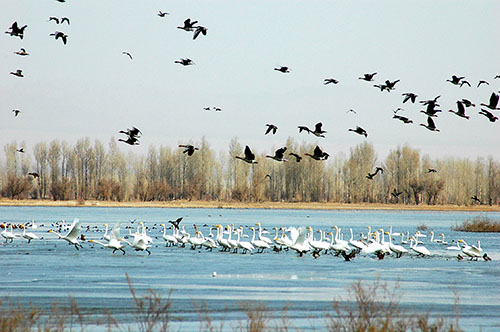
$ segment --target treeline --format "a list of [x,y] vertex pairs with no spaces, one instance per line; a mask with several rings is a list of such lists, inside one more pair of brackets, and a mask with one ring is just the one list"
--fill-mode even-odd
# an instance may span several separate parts
[[[209,144],[204,138],[195,145],[200,149],[188,157],[181,148],[165,146],[151,146],[145,155],[121,150],[115,139],[111,139],[107,147],[98,140],[93,142],[88,138],[78,140],[74,145],[55,140],[49,143],[43,142],[36,144],[31,151],[19,153],[17,141],[4,145],[5,158],[0,165],[0,192],[3,197],[19,199],[145,201],[196,200],[260,202],[269,201],[304,202],[433,204],[452,204],[461,205],[482,204],[497,205],[500,201],[500,163],[492,158],[474,160],[455,158],[433,159],[408,146],[401,146],[391,151],[383,161],[378,159],[371,143],[363,143],[352,148],[348,156],[332,157],[325,161],[317,161],[305,156],[299,163],[293,158],[287,162],[277,162],[262,155],[257,156],[258,164],[250,165],[234,157],[243,154],[244,148],[235,137],[230,141],[228,153],[219,153],[211,149]],[[289,151],[297,152],[301,155],[314,149],[314,145],[304,144],[300,145],[289,138],[285,145]],[[384,171],[368,180],[367,174],[373,172],[376,167],[382,167]]]

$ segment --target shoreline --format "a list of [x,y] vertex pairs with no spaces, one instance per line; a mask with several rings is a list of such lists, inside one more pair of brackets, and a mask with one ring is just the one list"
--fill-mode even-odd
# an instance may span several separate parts
[[41,200],[20,200],[0,199],[0,206],[33,206],[56,207],[117,207],[138,208],[142,207],[153,208],[196,208],[219,209],[286,209],[303,210],[307,209],[312,210],[391,210],[424,211],[459,211],[482,212],[500,212],[500,206],[479,205],[469,206],[445,205],[415,205],[393,204],[367,203],[320,203],[316,202],[312,203],[300,202],[296,203],[286,202],[231,202],[209,201],[196,201],[180,200],[161,202],[157,201],[153,202],[144,202],[140,201],[122,202],[89,200],[81,202],[75,200],[63,201]]

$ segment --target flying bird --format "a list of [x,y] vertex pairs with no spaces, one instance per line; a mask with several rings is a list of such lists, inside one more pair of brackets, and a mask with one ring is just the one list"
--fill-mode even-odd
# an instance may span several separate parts
[[296,162],[300,162],[302,158],[301,156],[295,153],[291,152],[288,154],[294,157],[295,157],[296,161]]
[[477,106],[470,101],[471,100],[465,99],[463,98],[461,101],[465,107],[474,107]]
[[5,31],[5,33],[9,34],[12,36],[16,36],[20,38],[21,39],[23,39],[24,35],[24,31],[27,26],[28,25],[25,25],[21,27],[19,27],[17,21],[15,21],[11,26],[9,29],[11,31]]
[[34,179],[39,178],[39,174],[36,172],[29,172],[28,175],[33,176]]
[[185,153],[189,156],[192,156],[196,150],[199,150],[199,148],[195,147],[192,145],[186,144],[188,145],[177,145],[180,147],[184,148],[183,154],[184,153]]
[[179,217],[181,218],[178,218],[174,221],[167,221],[173,225],[174,229],[178,229],[177,230],[179,229],[179,225],[183,218],[184,217]]
[[255,160],[255,156],[247,145],[245,148],[244,153],[245,156],[243,157],[239,156],[235,156],[235,158],[239,159],[251,164],[255,164],[259,163]]
[[399,192],[394,188],[393,192],[390,194],[397,199],[399,198],[399,196],[404,192]]
[[287,147],[283,147],[281,148],[276,150],[274,156],[268,155],[266,155],[266,158],[270,158],[277,161],[281,162],[285,162],[288,161],[288,160],[284,158],[284,154],[287,149]]
[[21,111],[17,109],[15,109],[11,111],[13,112],[15,117],[17,117]]
[[457,101],[457,111],[451,110],[448,111],[454,113],[457,115],[463,118],[467,119],[471,118],[469,116],[465,115],[465,107],[461,101]]
[[184,21],[184,25],[182,26],[178,26],[177,28],[184,30],[190,32],[188,31],[193,31],[195,27],[195,24],[199,22],[197,21],[192,21],[190,20],[192,19],[188,18]]
[[290,71],[290,69],[286,66],[281,66],[278,68],[274,68],[274,70],[279,71],[283,73],[289,73]]
[[24,148],[20,147],[22,148],[17,149],[16,151],[20,153],[25,153]]
[[59,18],[51,16],[50,18],[49,16],[48,22],[53,21],[55,21],[57,25],[58,24],[60,23]]
[[278,127],[273,124],[266,124],[267,128],[265,134],[266,135],[271,132],[272,132],[273,135],[276,134]]
[[431,131],[440,132],[440,130],[436,127],[434,122],[430,115],[429,117],[428,115],[427,120],[427,124],[423,124],[421,123],[420,125],[426,128]]
[[488,118],[490,122],[494,122],[499,119],[498,118],[498,117],[493,115],[492,113],[487,110],[483,109],[482,108],[480,112],[479,110],[479,114],[483,115]]
[[479,105],[484,106],[493,110],[499,110],[500,108],[497,108],[497,106],[499,102],[499,95],[494,92],[490,95],[489,104],[486,104],[482,103]]
[[354,114],[357,114],[355,110],[353,109],[348,109],[350,110],[346,111],[346,113],[350,113],[350,112]]
[[392,82],[388,80],[385,81],[386,90],[389,92],[392,90],[396,89],[395,88],[396,83],[397,83],[401,80],[397,79],[399,80],[392,81]]
[[122,54],[126,55],[131,59],[129,60],[133,60],[133,59],[132,55],[128,52],[123,51]]
[[422,110],[420,112],[425,114],[430,117],[437,117],[437,113],[442,112],[441,110],[435,108],[437,104],[431,103],[427,104],[427,106],[426,111]]
[[395,119],[397,119],[401,121],[406,124],[409,124],[414,122],[410,119],[406,117],[402,116],[401,116],[394,114],[392,118]]
[[459,85],[461,82],[465,77],[459,77],[455,75],[452,75],[451,81],[450,79],[447,79],[446,81],[451,83],[455,85]]
[[163,12],[160,10],[158,14],[159,17],[166,17],[164,16],[169,15],[169,13],[167,12]]
[[482,84],[490,85],[488,84],[490,83],[484,80],[480,80],[477,85],[477,88]]
[[324,85],[331,84],[338,84],[339,82],[339,81],[333,78],[326,78],[328,79],[324,79],[324,83],[323,83]]
[[207,28],[202,26],[197,26],[194,32],[193,36],[193,40],[195,40],[200,34],[200,33],[204,35],[204,37],[207,33]]
[[135,137],[129,137],[125,140],[120,138],[120,139],[117,140],[123,142],[129,145],[139,145],[139,140]]
[[440,105],[436,101],[442,96],[440,95],[439,95],[433,99],[420,101],[420,103],[424,105],[424,106],[428,106],[435,107]]
[[65,21],[68,25],[70,25],[70,21],[69,18],[65,17],[62,17],[61,19],[61,23],[62,25]]
[[24,77],[23,73],[22,75],[22,71],[21,69],[17,69],[16,72],[10,72],[10,74],[11,74],[18,77]]
[[365,137],[365,139],[368,135],[365,129],[361,128],[363,127],[356,126],[356,128],[354,129],[348,129],[348,131],[351,131],[360,135],[366,136]]
[[462,80],[460,84],[460,88],[461,87],[464,85],[469,85],[467,86],[471,87],[471,85],[468,81],[464,80]]
[[373,77],[378,73],[374,72],[376,73],[365,73],[363,77],[360,77],[358,78],[369,82],[374,80],[373,79]]
[[119,131],[119,133],[122,133],[130,137],[139,138],[142,134],[142,133],[139,129],[134,126],[130,129],[126,128],[128,129],[126,131],[122,130]]
[[413,93],[403,93],[402,96],[404,96],[403,103],[405,103],[409,100],[413,103],[415,103],[416,99],[419,96]]
[[66,46],[68,35],[64,34],[63,32],[57,31],[55,32],[50,34],[49,36],[54,36],[56,40],[60,38]]
[[433,168],[428,168],[427,173],[437,173],[437,170]]
[[184,66],[193,65],[195,64],[191,59],[187,58],[182,58],[179,60],[174,61],[174,63],[178,63]]
[[22,48],[18,51],[14,52],[16,54],[22,56],[27,56],[29,55],[24,48]]
[[329,154],[325,152],[323,152],[319,146],[316,146],[314,150],[312,155],[308,153],[305,153],[305,155],[310,157],[315,160],[321,161],[322,160],[327,160],[329,156]]
[[372,179],[380,172],[382,173],[384,172],[383,168],[379,167],[376,167],[375,170],[376,171],[372,173],[368,173],[366,177],[366,178],[371,180]]

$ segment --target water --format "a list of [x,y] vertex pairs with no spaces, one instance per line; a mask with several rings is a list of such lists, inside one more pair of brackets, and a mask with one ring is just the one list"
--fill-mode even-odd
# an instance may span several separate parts
[[[68,295],[75,299],[84,313],[102,313],[106,308],[121,322],[132,322],[133,303],[125,276],[127,272],[138,294],[143,295],[150,288],[166,296],[170,295],[178,326],[185,331],[198,329],[200,318],[195,306],[205,303],[213,320],[225,320],[224,328],[231,330],[244,318],[238,309],[244,301],[257,301],[279,314],[285,305],[294,326],[305,330],[320,329],[325,326],[325,314],[332,313],[331,306],[333,298],[349,302],[347,288],[358,280],[368,284],[380,279],[392,286],[400,285],[401,306],[412,312],[429,313],[431,317],[444,317],[454,321],[455,313],[453,288],[457,290],[460,297],[460,326],[467,331],[500,331],[500,235],[492,233],[465,233],[451,231],[450,227],[478,214],[474,212],[368,211],[294,210],[117,208],[83,207],[0,207],[0,222],[22,223],[35,219],[39,227],[33,231],[44,238],[29,244],[22,238],[0,246],[0,297],[23,303],[32,302],[36,307],[49,308],[53,302],[68,303]],[[429,243],[429,237],[424,239],[425,245],[434,255],[430,258],[418,258],[408,255],[398,259],[387,257],[381,260],[371,257],[359,256],[349,263],[340,258],[325,254],[315,260],[311,255],[299,257],[293,252],[254,254],[230,254],[224,252],[165,247],[159,224],[182,216],[187,229],[191,234],[196,223],[207,236],[209,227],[203,225],[226,224],[244,225],[246,234],[252,235],[246,227],[259,222],[272,233],[272,226],[306,226],[329,231],[338,224],[348,241],[350,227],[356,236],[362,232],[366,234],[368,224],[374,229],[393,227],[393,231],[414,233],[418,225],[426,224],[435,234],[444,233],[447,241],[463,239],[471,245],[481,241],[481,247],[494,261],[457,261],[455,252],[447,251],[444,245]],[[150,229],[149,234],[155,241],[150,255],[126,248],[126,255],[85,242],[79,251],[47,231],[53,222],[63,219],[69,221],[76,217],[83,221],[83,232],[87,239],[99,239],[103,234],[103,223],[122,222],[122,234],[126,234],[125,226],[142,220]],[[489,217],[499,219],[500,213],[482,213]],[[99,226],[99,231],[93,231],[95,225]],[[91,231],[85,231],[88,224]]]

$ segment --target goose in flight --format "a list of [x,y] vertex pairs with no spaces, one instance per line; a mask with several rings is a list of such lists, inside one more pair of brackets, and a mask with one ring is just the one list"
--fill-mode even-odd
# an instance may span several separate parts
[[464,85],[469,85],[467,86],[471,87],[471,85],[468,81],[464,80],[462,80],[460,84],[460,88],[461,87]]
[[50,34],[49,36],[54,36],[56,40],[60,38],[66,46],[67,42],[68,35],[65,34],[65,33],[58,31],[55,32]]
[[499,119],[498,118],[498,117],[493,115],[492,113],[487,110],[483,109],[482,108],[480,112],[479,110],[479,114],[483,115],[488,118],[490,122],[494,122]]
[[480,85],[483,84],[489,85],[489,82],[488,82],[484,80],[480,80],[477,85],[477,87],[478,89]]
[[183,218],[184,217],[180,217],[178,218],[174,221],[171,220],[169,221],[168,222],[173,225],[174,229],[180,230],[179,229],[179,225]]
[[28,175],[33,176],[34,179],[39,178],[39,174],[36,172],[29,172]]
[[374,73],[366,73],[362,76],[364,77],[359,77],[358,79],[364,80],[369,82],[372,81],[373,81],[374,76],[378,73],[376,72]]
[[428,115],[427,120],[427,124],[420,123],[420,125],[426,128],[431,131],[440,132],[440,130],[436,127],[434,122],[430,115],[429,117]]
[[461,101],[465,107],[474,107],[477,106],[470,101],[470,100],[463,98]]
[[392,118],[395,119],[397,119],[401,121],[406,124],[409,124],[414,122],[410,119],[406,117],[395,114],[394,114]]
[[174,63],[178,63],[184,66],[193,65],[195,64],[191,59],[187,58],[182,58],[179,60],[174,61]]
[[15,21],[9,28],[10,31],[5,31],[5,33],[9,34],[12,36],[16,36],[20,38],[21,39],[23,39],[24,35],[24,31],[27,26],[28,25],[25,25],[21,27],[19,27],[17,21]]
[[409,100],[413,103],[415,103],[416,99],[419,96],[413,93],[403,93],[402,96],[404,96],[403,103],[405,103]]
[[126,55],[131,59],[129,60],[133,60],[133,58],[131,54],[129,52],[123,51],[122,54]]
[[433,99],[420,101],[419,102],[425,106],[433,105],[430,107],[435,107],[440,105],[437,102],[437,100],[442,96],[440,95],[439,95]]
[[305,131],[314,135],[318,137],[322,137],[323,138],[326,136],[322,135],[328,131],[326,131],[322,130],[322,124],[323,123],[319,122],[315,124],[315,128],[314,130],[310,130],[308,127],[304,126],[298,126],[299,132]]
[[426,110],[421,110],[420,112],[425,114],[429,117],[437,117],[437,113],[442,112],[441,110],[437,109],[436,108],[436,104],[430,103],[429,105],[428,103]]
[[62,239],[66,241],[70,244],[74,245],[77,250],[79,250],[79,246],[81,247],[83,246],[79,243],[80,233],[80,229],[81,221],[78,219],[74,219],[73,223],[70,228],[69,232],[65,235],[60,234],[52,230],[49,230],[50,233],[53,233],[57,235],[59,239]]
[[331,84],[338,84],[339,82],[339,81],[333,78],[326,78],[325,80],[324,78],[324,83],[323,83],[324,85]]
[[23,73],[22,75],[22,71],[21,69],[17,69],[16,72],[10,72],[10,74],[11,74],[18,77],[24,77]]
[[305,153],[305,155],[310,157],[314,159],[315,160],[321,161],[322,160],[327,160],[329,156],[329,154],[325,152],[323,152],[319,146],[316,146],[314,150],[312,155],[308,153]]
[[29,55],[24,48],[22,48],[18,51],[14,52],[16,54],[22,56],[27,56]]
[[457,111],[451,110],[448,111],[454,113],[457,115],[463,118],[467,119],[471,118],[469,116],[465,115],[465,107],[461,101],[457,101]]
[[55,21],[56,24],[60,24],[60,22],[59,18],[52,16],[50,18],[49,16],[48,22],[53,21]]
[[160,10],[158,14],[159,17],[166,17],[164,16],[169,15],[169,13],[167,12],[163,12]]
[[136,137],[132,137],[130,136],[125,140],[120,138],[120,139],[117,140],[123,142],[129,145],[139,145],[139,141]]
[[273,124],[266,124],[267,128],[265,134],[266,135],[270,133],[271,131],[273,135],[276,134],[278,127]]
[[128,127],[126,131],[122,130],[119,131],[119,133],[122,133],[130,137],[139,138],[142,134],[142,133],[139,129],[134,126],[130,129]]
[[207,33],[207,28],[202,26],[197,26],[194,32],[193,36],[193,40],[195,40],[200,34],[200,33],[204,35],[204,37]]
[[486,104],[482,103],[479,105],[484,106],[492,110],[500,110],[500,108],[497,108],[497,106],[499,102],[499,95],[494,92],[490,95],[489,104]]
[[450,79],[445,80],[450,83],[456,85],[460,85],[461,81],[462,80],[466,77],[459,77],[455,75],[452,75],[451,81]]
[[348,109],[350,110],[346,111],[346,113],[350,113],[357,114],[355,110],[353,109]]
[[61,19],[61,23],[62,25],[65,21],[68,25],[70,25],[70,21],[68,17],[62,17]]
[[268,155],[266,155],[266,158],[270,158],[280,162],[287,162],[288,160],[284,158],[284,154],[287,149],[287,147],[283,147],[281,148],[276,150],[274,156]]
[[199,150],[199,148],[195,147],[192,145],[186,144],[188,145],[180,145],[178,146],[184,148],[184,149],[183,153],[187,153],[188,156],[192,156],[196,150]]
[[479,203],[480,204],[481,204],[481,200],[476,196],[478,195],[473,195],[471,198],[472,200]]
[[283,73],[289,73],[290,71],[289,67],[285,66],[281,66],[278,68],[274,68],[274,70],[279,71]]
[[15,117],[17,117],[21,111],[17,109],[15,109],[11,111],[13,112]]
[[428,168],[427,172],[430,173],[437,173],[437,170],[433,168]]
[[300,162],[302,158],[301,156],[295,153],[291,152],[288,154],[294,157],[295,157],[296,161],[296,162]]
[[197,23],[199,22],[197,21],[192,21],[190,20],[192,19],[188,18],[184,21],[184,25],[182,26],[178,26],[177,28],[184,30],[189,32],[194,30],[196,22]]
[[16,151],[20,153],[25,153],[24,148],[20,147],[22,148],[17,149]]
[[368,135],[365,129],[361,128],[363,127],[356,126],[356,128],[354,129],[348,129],[348,131],[351,131],[360,135],[366,136],[365,137],[365,139]]
[[403,192],[398,192],[395,187],[392,193],[391,191],[391,194],[394,198],[398,199],[399,197]]
[[395,89],[395,85],[400,81],[398,78],[397,80],[390,82],[392,81],[387,80],[385,81],[385,85],[388,92],[390,92],[390,91]]
[[255,156],[247,145],[245,148],[244,152],[245,156],[243,157],[239,156],[235,156],[235,158],[239,159],[251,164],[255,164],[259,163],[255,160]]
[[382,173],[384,172],[383,168],[379,167],[376,167],[375,170],[376,171],[372,173],[368,173],[366,177],[366,178],[371,180],[372,179],[380,172]]

